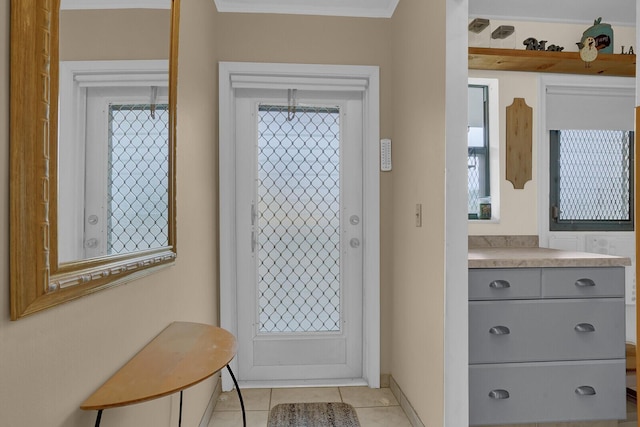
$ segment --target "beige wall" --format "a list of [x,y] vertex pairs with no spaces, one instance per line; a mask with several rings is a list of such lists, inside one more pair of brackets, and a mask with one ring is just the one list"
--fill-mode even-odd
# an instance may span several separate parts
[[[441,6],[427,5],[431,2],[403,0],[391,20],[264,15],[218,14],[218,59],[222,61],[257,61],[370,65],[380,65],[381,85],[381,136],[394,138],[394,172],[381,174],[381,318],[382,326],[381,349],[381,371],[392,374],[424,422],[429,425],[441,425],[443,417],[444,257],[444,42],[442,35],[445,24],[424,25],[426,15],[430,22],[444,22],[444,1]],[[414,228],[414,203],[424,203],[425,227],[418,229]]]
[[65,10],[60,12],[60,60],[66,61],[77,60],[91,60],[168,59],[171,18],[170,10],[144,9],[115,9],[113,10]]
[[[394,163],[392,205],[393,250],[392,331],[392,374],[426,426],[443,426],[444,362],[444,303],[445,181],[445,1],[401,0],[392,20],[393,84],[393,159]],[[423,227],[415,227],[415,206],[418,202],[423,204]]]
[[[499,72],[480,70],[469,70],[469,77],[498,79],[499,103],[499,180],[500,214],[498,222],[469,221],[468,231],[470,235],[538,235],[537,217],[538,213],[537,159],[535,155],[537,150],[538,77],[538,73],[510,72]],[[513,103],[514,98],[524,98],[526,103],[533,109],[533,148],[532,179],[525,184],[524,189],[514,189],[513,184],[505,179],[506,127],[506,108]]]
[[[286,15],[250,14],[218,14],[216,40],[217,60],[222,61],[366,65],[380,66],[380,137],[391,137],[391,107],[390,98],[392,81],[391,76],[391,22],[387,19],[371,19]],[[381,373],[390,373],[391,347],[389,343],[392,319],[390,311],[391,303],[391,230],[390,219],[392,215],[391,200],[392,173],[381,173],[381,261],[380,265],[381,287]],[[212,70],[208,78],[217,80],[217,70]],[[214,98],[214,109],[217,116],[217,98]]]

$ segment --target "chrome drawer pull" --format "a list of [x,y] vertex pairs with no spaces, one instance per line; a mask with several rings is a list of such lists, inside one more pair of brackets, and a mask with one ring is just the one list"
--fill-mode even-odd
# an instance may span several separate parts
[[579,279],[575,282],[575,286],[580,287],[592,287],[596,286],[595,282],[591,279],[585,278],[581,278],[583,279]]
[[508,327],[504,326],[495,326],[490,328],[489,333],[495,335],[505,335],[510,334],[510,330]]
[[580,386],[575,389],[575,393],[582,396],[588,396],[595,395],[596,393],[595,389],[593,387],[589,386]]
[[498,400],[507,399],[511,396],[510,395],[508,391],[503,389],[496,389],[489,392],[489,396],[490,398]]
[[490,281],[489,287],[493,289],[503,289],[510,288],[510,284],[508,281],[504,280],[495,280],[491,282]]
[[575,331],[580,332],[593,332],[595,331],[595,327],[591,324],[587,323],[579,323],[581,324],[577,324],[574,328]]

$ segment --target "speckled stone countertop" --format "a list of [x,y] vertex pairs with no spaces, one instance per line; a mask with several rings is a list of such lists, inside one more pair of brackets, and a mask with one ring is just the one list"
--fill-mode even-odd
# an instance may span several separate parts
[[469,236],[468,268],[475,268],[562,267],[594,267],[631,266],[630,258],[600,254],[559,250],[537,247],[537,237],[533,236],[512,237],[508,236]]

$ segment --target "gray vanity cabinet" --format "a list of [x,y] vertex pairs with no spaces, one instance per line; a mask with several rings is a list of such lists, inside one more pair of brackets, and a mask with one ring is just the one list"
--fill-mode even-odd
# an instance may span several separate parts
[[469,270],[469,389],[470,425],[477,425],[619,419],[626,418],[624,267],[545,267],[541,268],[482,268]]

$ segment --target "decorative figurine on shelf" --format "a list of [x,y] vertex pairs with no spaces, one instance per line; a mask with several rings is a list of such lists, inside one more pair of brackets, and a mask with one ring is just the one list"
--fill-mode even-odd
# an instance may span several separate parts
[[547,42],[547,41],[543,40],[539,42],[538,40],[532,37],[529,37],[522,42],[526,46],[526,50],[545,50],[545,46]]
[[594,61],[597,58],[598,52],[595,39],[592,37],[587,37],[584,42],[580,48],[580,55],[581,59],[585,62],[585,67],[588,68],[590,67],[590,63]]
[[555,51],[559,52],[564,50],[564,47],[553,44],[548,47],[547,46],[547,51]]
[[581,43],[586,44],[586,39],[591,36],[595,41],[595,46],[600,53],[613,53],[613,30],[610,24],[602,23],[602,18],[600,17],[594,20],[594,25],[588,28],[583,34],[581,39]]
[[523,41],[523,45],[526,45],[526,50],[549,51],[561,51],[565,48],[557,45],[553,44],[546,46],[547,41],[545,40],[539,41],[531,36]]

